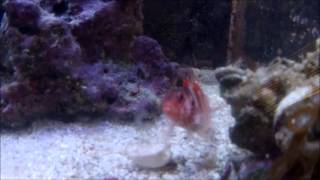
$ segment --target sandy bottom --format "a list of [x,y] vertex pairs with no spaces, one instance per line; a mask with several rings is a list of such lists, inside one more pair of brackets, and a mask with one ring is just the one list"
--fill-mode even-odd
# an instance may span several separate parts
[[217,95],[217,86],[211,85],[203,85],[203,89],[208,96],[213,107],[219,107],[216,111],[212,112],[212,122],[213,134],[211,140],[204,140],[199,137],[193,136],[188,136],[185,130],[180,128],[176,128],[170,140],[172,160],[168,165],[159,169],[147,169],[141,168],[132,163],[126,153],[131,149],[142,143],[156,143],[163,140],[162,134],[163,130],[167,125],[163,116],[153,122],[143,124],[143,126],[132,123],[121,123],[110,120],[99,120],[89,123],[80,122],[74,123],[65,123],[54,121],[38,121],[31,127],[26,130],[13,133],[3,131],[0,136],[1,140],[1,179],[105,179],[110,179],[114,178],[131,180],[156,179],[175,179],[179,180],[186,179],[202,180],[211,179],[219,179],[224,167],[227,162],[229,157],[245,153],[231,143],[228,136],[228,128],[233,125],[234,121],[230,114],[230,106],[227,105],[222,98]]

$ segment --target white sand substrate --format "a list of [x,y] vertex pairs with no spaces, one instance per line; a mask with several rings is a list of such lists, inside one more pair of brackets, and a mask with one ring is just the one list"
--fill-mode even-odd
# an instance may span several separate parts
[[114,179],[142,180],[147,179],[155,180],[159,179],[176,180],[200,180],[219,179],[228,160],[232,156],[246,153],[231,143],[228,134],[229,128],[234,124],[234,120],[230,114],[230,107],[218,94],[218,87],[210,83],[202,86],[210,101],[212,107],[216,109],[212,114],[212,127],[213,131],[210,140],[206,140],[196,136],[189,136],[183,128],[175,128],[174,133],[170,139],[171,147],[171,160],[169,164],[164,167],[156,169],[147,169],[139,167],[133,163],[127,155],[127,152],[143,143],[156,144],[163,140],[163,131],[168,125],[166,119],[162,116],[153,122],[141,124],[104,119],[88,123],[84,122],[68,123],[44,120],[33,123],[32,127],[16,132],[10,132],[4,131],[0,134],[1,142],[1,161],[0,176],[1,180],[12,179]]

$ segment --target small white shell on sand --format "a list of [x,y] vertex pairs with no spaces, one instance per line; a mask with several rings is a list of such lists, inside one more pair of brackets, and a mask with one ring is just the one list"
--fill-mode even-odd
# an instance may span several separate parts
[[144,168],[159,168],[165,165],[169,162],[171,157],[170,148],[167,146],[163,144],[149,144],[147,145],[141,145],[137,146],[133,152],[128,153],[130,158],[134,164]]

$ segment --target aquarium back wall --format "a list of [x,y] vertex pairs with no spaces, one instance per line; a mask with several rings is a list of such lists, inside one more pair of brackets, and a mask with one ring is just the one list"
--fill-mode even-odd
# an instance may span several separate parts
[[[144,33],[158,40],[162,46],[167,56],[180,63],[201,67],[216,67],[227,63],[228,43],[230,47],[229,32],[230,19],[233,15],[239,26],[231,35],[237,37],[242,36],[240,42],[233,42],[240,53],[236,56],[232,56],[231,62],[240,57],[256,61],[269,62],[274,56],[281,55],[288,57],[293,57],[300,53],[301,49],[309,44],[314,44],[314,40],[319,36],[319,1],[311,0],[292,1],[270,0],[223,0],[219,1],[205,0],[145,0],[143,9],[144,17]],[[231,14],[234,7],[234,13],[240,14]]]
[[167,56],[183,64],[187,64],[197,66],[218,66],[224,64],[226,57],[227,42],[231,5],[231,1],[229,0],[218,1],[206,0],[144,0],[144,33],[158,40],[162,46]]
[[[4,7],[0,6],[0,24],[2,19],[3,13],[3,8]],[[2,4],[2,0],[0,0],[1,5]]]

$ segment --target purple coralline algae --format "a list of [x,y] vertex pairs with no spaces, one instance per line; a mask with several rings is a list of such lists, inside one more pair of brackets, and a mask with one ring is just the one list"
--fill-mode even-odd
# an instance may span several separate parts
[[[1,99],[0,104],[1,126],[16,127],[24,125],[34,119],[42,117],[49,117],[65,119],[73,119],[81,115],[97,116],[108,113],[121,118],[137,119],[136,114],[145,114],[140,119],[150,118],[159,113],[157,98],[155,94],[159,94],[169,87],[177,65],[170,63],[162,51],[158,42],[148,37],[142,35],[142,24],[143,16],[141,12],[142,0],[111,0],[107,1],[95,0],[68,1],[62,0],[47,1],[43,0],[7,0],[3,5],[5,13],[1,23],[0,33],[0,76],[1,86],[0,91]],[[147,113],[136,113],[142,111]]]

